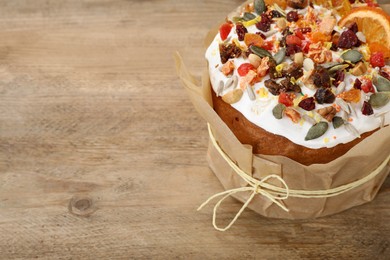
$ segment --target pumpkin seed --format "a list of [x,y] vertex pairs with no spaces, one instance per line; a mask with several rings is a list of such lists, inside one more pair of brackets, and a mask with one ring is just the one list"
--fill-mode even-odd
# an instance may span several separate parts
[[332,122],[334,129],[336,129],[343,125],[344,125],[344,121],[341,117],[337,116],[335,116],[332,121]]
[[343,70],[349,67],[349,64],[338,64],[340,65],[336,65],[332,67],[327,71],[330,73],[335,73],[336,71]]
[[246,88],[247,93],[250,99],[251,101],[252,99],[252,101],[256,99],[256,98],[253,88],[249,85],[247,85]]
[[260,47],[253,45],[251,45],[249,49],[253,52],[252,53],[257,55],[261,58],[268,57],[273,60],[273,58],[272,54],[268,51]]
[[379,92],[371,95],[369,101],[368,101],[373,108],[380,108],[384,106],[389,103],[390,99],[390,92]]
[[318,138],[325,134],[328,128],[328,123],[326,122],[319,122],[311,127],[308,132],[305,138],[306,141]]
[[245,12],[243,16],[243,20],[245,21],[249,21],[255,19],[256,17],[257,16],[253,14],[248,12]]
[[273,108],[272,112],[275,118],[278,119],[282,119],[284,111],[286,108],[286,106],[280,103],[279,103]]
[[239,88],[238,88],[229,92],[222,96],[222,100],[227,103],[229,104],[233,104],[237,102],[241,99],[243,95],[243,91]]
[[286,55],[286,49],[284,48],[280,48],[280,50],[274,55],[274,59],[277,65],[281,63],[284,59]]
[[330,63],[326,63],[321,66],[324,67],[326,69],[330,69],[330,68],[335,66],[338,65],[342,64],[343,63],[335,62],[328,62]]
[[361,136],[359,132],[353,125],[349,123],[345,123],[345,129],[351,134],[358,138],[362,137]]
[[232,21],[235,23],[241,22],[245,21],[243,17],[236,16],[232,18]]
[[349,61],[355,64],[363,58],[363,56],[359,51],[355,50],[349,50],[347,51],[341,55],[341,58],[346,61]]
[[376,75],[376,77],[374,79],[374,85],[375,85],[378,92],[389,92],[390,90],[390,82],[389,80],[385,78],[380,75]]
[[254,8],[256,13],[260,15],[266,11],[266,6],[264,0],[255,0],[254,3]]

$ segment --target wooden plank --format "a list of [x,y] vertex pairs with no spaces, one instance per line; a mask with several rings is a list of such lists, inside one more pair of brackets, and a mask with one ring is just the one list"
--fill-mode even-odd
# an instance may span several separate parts
[[[21,0],[9,1],[1,0],[0,5],[0,249],[0,259],[42,258],[51,259],[104,259],[153,258],[238,259],[253,258],[268,259],[331,258],[384,259],[390,255],[389,242],[390,224],[390,183],[389,178],[374,202],[331,217],[312,220],[279,220],[263,218],[250,211],[245,211],[230,232],[220,233],[211,228],[211,207],[197,213],[196,208],[209,196],[223,189],[208,167],[205,158],[208,140],[205,124],[193,109],[175,73],[172,55],[176,50],[180,51],[196,76],[200,76],[204,66],[203,35],[242,1],[179,1],[167,0],[151,1],[99,0],[33,1]],[[240,203],[229,199],[219,214],[219,223],[227,223],[239,209]]]

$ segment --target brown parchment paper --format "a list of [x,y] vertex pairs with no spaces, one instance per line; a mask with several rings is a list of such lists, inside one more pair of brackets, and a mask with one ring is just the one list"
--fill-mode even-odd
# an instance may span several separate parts
[[[306,166],[282,156],[254,155],[250,145],[242,144],[214,111],[211,96],[211,87],[207,67],[202,77],[202,82],[198,82],[190,73],[183,62],[179,54],[175,55],[177,72],[196,110],[210,125],[217,141],[224,152],[243,170],[254,177],[259,179],[270,174],[275,174],[284,179],[290,189],[299,190],[324,190],[334,188],[360,179],[366,176],[376,169],[390,154],[390,127],[384,127],[362,141],[343,156],[327,164],[317,164]],[[289,212],[283,210],[266,198],[260,195],[255,196],[248,207],[258,213],[266,217],[292,219],[303,219],[319,217],[337,213],[352,207],[366,203],[373,200],[390,171],[390,167],[388,163],[385,168],[375,177],[366,183],[335,197],[323,198],[297,198],[291,197],[283,201]],[[226,190],[245,186],[248,184],[240,178],[222,157],[210,141],[208,149],[207,158],[210,167]],[[205,40],[205,47],[209,46],[217,32],[217,28],[210,31]],[[244,203],[248,198],[251,192],[242,192],[232,196]]]

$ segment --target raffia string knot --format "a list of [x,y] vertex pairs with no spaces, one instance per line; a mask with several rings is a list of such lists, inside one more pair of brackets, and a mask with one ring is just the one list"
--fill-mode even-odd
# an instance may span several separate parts
[[[270,200],[282,209],[288,212],[288,208],[282,202],[290,197],[307,198],[326,198],[335,196],[344,193],[365,183],[377,176],[386,166],[390,160],[390,155],[375,170],[365,177],[356,181],[335,188],[324,190],[317,190],[313,191],[307,190],[294,190],[290,189],[285,181],[279,176],[275,174],[268,175],[260,180],[254,178],[245,172],[235,163],[228,156],[221,148],[213,135],[210,125],[208,123],[208,129],[211,141],[216,149],[229,165],[241,178],[247,182],[247,186],[228,190],[215,194],[205,201],[198,209],[198,212],[200,210],[215,198],[223,196],[214,206],[213,215],[213,220],[212,222],[215,229],[221,231],[227,231],[235,222],[252,200],[256,194],[264,196]],[[229,224],[225,227],[221,228],[216,225],[216,217],[218,208],[226,198],[240,192],[248,192],[248,190],[251,194],[238,212]],[[282,187],[276,186],[267,182],[271,179],[277,179],[282,185]]]

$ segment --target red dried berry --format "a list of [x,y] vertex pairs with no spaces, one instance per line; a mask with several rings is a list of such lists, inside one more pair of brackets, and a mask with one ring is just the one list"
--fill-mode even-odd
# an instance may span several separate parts
[[361,90],[362,88],[362,82],[357,78],[356,78],[353,86],[356,90],[357,89]]
[[374,90],[373,84],[371,80],[364,80],[363,85],[362,83],[361,89],[366,93],[370,93],[368,92],[375,93],[375,88]]
[[362,114],[368,116],[373,114],[374,112],[372,106],[366,101],[364,101],[362,108]]
[[250,70],[254,70],[255,68],[252,64],[248,63],[243,63],[245,64],[240,65],[237,70],[239,75],[243,77],[247,75]]
[[309,98],[304,99],[297,105],[300,107],[305,110],[310,111],[315,109],[315,101],[313,97],[309,97]]
[[287,21],[291,22],[295,22],[299,20],[299,16],[297,12],[295,11],[289,11],[291,12],[287,13],[287,17],[286,15]]
[[233,26],[231,23],[225,23],[221,25],[219,29],[220,35],[220,36],[223,41],[227,39],[228,35],[229,35],[231,30]]
[[274,42],[272,41],[265,41],[263,44],[262,48],[263,48],[267,50],[272,51],[274,46]]
[[358,31],[358,27],[356,22],[352,23],[348,28],[350,28],[348,29],[354,32],[356,34]]
[[285,105],[286,107],[293,106],[293,100],[290,95],[284,92],[281,92],[278,99],[278,102]]
[[302,42],[302,40],[298,37],[294,35],[288,35],[286,38],[286,44],[289,45],[294,45],[301,46]]
[[356,45],[357,45],[359,41],[356,35],[353,31],[348,29],[348,30],[343,32],[340,36],[339,40],[338,41],[338,47],[341,48],[347,49],[351,48]]
[[300,30],[297,30],[296,29],[295,34],[300,40],[305,40],[305,38],[303,34]]
[[286,48],[286,55],[289,56],[293,55],[299,52],[302,52],[302,50],[300,46],[296,45],[287,45]]
[[390,75],[386,72],[382,70],[380,70],[379,73],[381,76],[389,80],[390,80]]
[[272,22],[272,21],[266,13],[262,13],[264,14],[261,14],[261,21],[257,23],[256,24],[256,28],[262,31],[266,32],[270,30],[270,26]]
[[341,70],[337,70],[339,71],[336,71],[334,78],[333,85],[337,87],[338,87],[340,83],[344,81],[345,77],[345,73]]
[[383,53],[379,52],[375,52],[375,53],[371,55],[370,60],[370,64],[374,67],[384,67],[385,65],[385,61]]
[[271,14],[271,18],[278,18],[282,17],[282,14],[276,10],[272,10],[270,14]]
[[246,27],[242,24],[241,23],[237,23],[236,26],[236,32],[238,36],[238,40],[241,41],[243,41],[245,37],[245,34],[248,32]]
[[267,38],[264,34],[260,32],[256,32],[256,34],[261,36],[264,40]]

